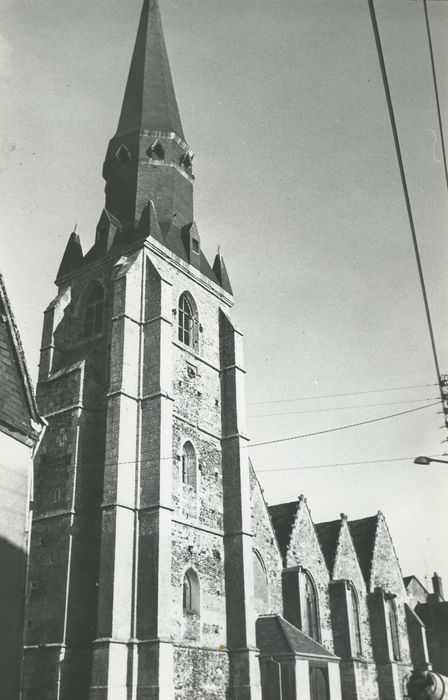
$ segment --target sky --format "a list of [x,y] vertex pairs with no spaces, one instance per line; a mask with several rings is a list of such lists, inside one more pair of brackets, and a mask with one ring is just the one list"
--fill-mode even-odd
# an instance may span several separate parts
[[[405,574],[417,574],[424,584],[436,569],[448,581],[448,555],[446,550],[448,465],[414,466],[416,455],[442,455],[448,450],[438,394],[435,372],[407,216],[368,9],[365,0],[159,0],[184,133],[195,154],[195,215],[206,254],[213,259],[218,243],[225,258],[235,296],[234,316],[245,335],[245,349],[249,452],[269,505],[306,495],[315,522],[337,519],[342,511],[353,519],[384,512]],[[101,168],[108,142],[116,128],[142,0],[0,0],[3,20],[0,41],[0,80],[2,93],[0,151],[0,191],[2,215],[0,266],[6,281],[32,375],[36,377],[43,310],[55,294],[54,279],[70,232],[77,223],[85,251],[90,247],[104,202]],[[447,300],[448,204],[422,1],[418,0],[375,0],[442,372],[448,372]],[[448,1],[428,0],[443,123],[448,125]],[[422,410],[356,427],[257,447],[258,443],[337,428],[417,408]]]

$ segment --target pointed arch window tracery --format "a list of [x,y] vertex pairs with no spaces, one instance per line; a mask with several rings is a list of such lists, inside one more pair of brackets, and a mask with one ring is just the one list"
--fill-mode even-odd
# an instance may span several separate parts
[[193,299],[190,295],[184,292],[179,298],[178,311],[178,338],[180,342],[197,350],[198,344],[198,318],[197,309]]
[[317,591],[314,581],[309,572],[305,572],[304,591],[304,598],[305,596],[302,618],[302,631],[313,639],[320,642],[320,634],[319,617]]
[[349,595],[348,604],[349,602],[348,609],[352,654],[357,657],[362,656],[362,643],[360,623],[359,601],[357,592],[353,584],[349,582],[348,587],[348,597]]
[[399,635],[399,630],[396,605],[392,597],[386,600],[386,609],[389,627],[391,644],[392,658],[396,661],[401,660],[401,653]]

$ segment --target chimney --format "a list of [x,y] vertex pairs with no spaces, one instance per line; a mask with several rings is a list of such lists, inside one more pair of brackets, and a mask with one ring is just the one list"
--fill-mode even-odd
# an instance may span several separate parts
[[435,571],[432,580],[434,595],[438,601],[444,601],[443,586],[442,578]]

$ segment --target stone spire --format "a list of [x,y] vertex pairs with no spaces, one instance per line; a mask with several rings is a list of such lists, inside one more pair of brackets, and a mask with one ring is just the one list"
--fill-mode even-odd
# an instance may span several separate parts
[[179,229],[193,223],[192,167],[193,153],[185,141],[173,86],[157,0],[144,0],[122,107],[117,130],[110,142],[103,168],[103,175],[106,181],[106,210],[121,222],[123,229],[140,227],[142,214],[152,200],[163,235],[167,234],[173,221]]
[[173,132],[184,141],[184,136],[175,95],[163,33],[159,8],[157,0],[144,0],[122,108],[116,135],[124,135],[145,129],[152,131]]

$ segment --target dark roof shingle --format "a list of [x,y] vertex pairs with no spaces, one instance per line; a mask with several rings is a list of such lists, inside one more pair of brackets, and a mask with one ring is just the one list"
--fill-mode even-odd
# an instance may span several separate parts
[[315,528],[323,555],[330,575],[332,574],[335,561],[341,526],[342,524],[340,519],[335,521],[327,522],[316,524]]
[[371,570],[376,535],[378,524],[378,515],[374,516],[352,521],[348,523],[353,542],[362,573],[367,586],[370,584]]
[[274,528],[283,558],[286,559],[287,551],[291,536],[299,504],[296,500],[295,502],[280,504],[269,507],[269,511]]
[[23,436],[24,441],[33,443],[37,439],[39,432],[38,426],[43,424],[37,410],[33,389],[27,368],[20,338],[6,290],[3,278],[0,273],[0,422],[8,429]]
[[306,635],[279,615],[268,615],[258,617],[256,624],[256,640],[258,648],[262,654],[271,655],[284,655],[293,654],[297,656],[304,655],[308,656],[321,657],[328,659],[337,659],[337,657],[317,642]]

